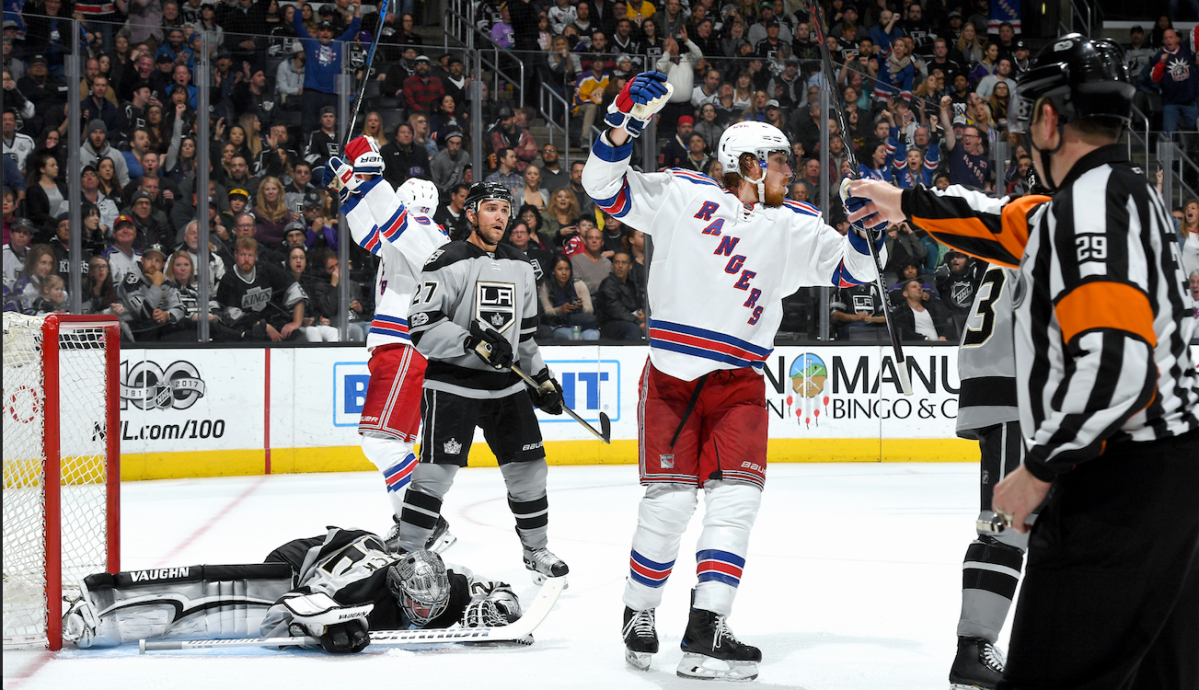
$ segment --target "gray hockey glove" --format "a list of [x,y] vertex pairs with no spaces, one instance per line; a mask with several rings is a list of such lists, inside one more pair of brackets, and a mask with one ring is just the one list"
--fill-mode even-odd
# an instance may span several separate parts
[[530,391],[535,406],[548,414],[560,416],[563,412],[563,406],[562,389],[558,381],[551,376],[549,368],[548,367],[532,377],[539,385],[535,391]]
[[343,607],[325,593],[306,594],[287,594],[281,601],[293,618],[288,630],[294,635],[309,635],[318,638],[323,648],[328,652],[338,654],[360,652],[370,644],[367,618],[375,604],[363,604]]
[[493,368],[500,370],[511,367],[514,361],[512,345],[498,332],[490,328],[481,327],[477,322],[472,322],[465,346],[467,352],[472,352]]

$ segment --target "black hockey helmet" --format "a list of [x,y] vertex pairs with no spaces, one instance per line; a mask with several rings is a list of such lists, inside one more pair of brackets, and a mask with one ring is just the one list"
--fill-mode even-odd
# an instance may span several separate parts
[[1058,39],[1040,51],[1027,72],[1020,76],[1013,91],[1009,108],[1009,127],[1012,132],[1025,133],[1035,117],[1038,105],[1042,99],[1048,99],[1060,115],[1063,124],[1085,117],[1112,117],[1127,125],[1131,118],[1132,102],[1136,90],[1129,76],[1122,49],[1114,42],[1107,39],[1089,39],[1077,33],[1072,33]]
[[478,209],[478,204],[483,201],[493,199],[507,201],[511,210],[514,205],[514,199],[509,189],[496,182],[476,182],[470,186],[464,207],[476,213]]

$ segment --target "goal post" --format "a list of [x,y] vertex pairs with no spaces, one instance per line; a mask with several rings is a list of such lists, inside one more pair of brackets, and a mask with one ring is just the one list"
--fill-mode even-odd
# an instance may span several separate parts
[[43,645],[54,651],[62,647],[63,596],[76,592],[81,577],[100,571],[118,572],[120,563],[120,528],[119,323],[116,317],[57,315],[33,317],[7,312],[3,316],[3,636],[4,647]]

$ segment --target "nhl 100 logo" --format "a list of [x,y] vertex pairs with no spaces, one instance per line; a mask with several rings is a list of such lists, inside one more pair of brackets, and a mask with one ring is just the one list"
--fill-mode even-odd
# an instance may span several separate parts
[[169,409],[184,410],[193,406],[206,392],[206,386],[195,364],[184,360],[178,360],[164,367],[151,360],[122,362],[120,393],[122,410],[127,409],[130,404],[141,410],[162,410]]

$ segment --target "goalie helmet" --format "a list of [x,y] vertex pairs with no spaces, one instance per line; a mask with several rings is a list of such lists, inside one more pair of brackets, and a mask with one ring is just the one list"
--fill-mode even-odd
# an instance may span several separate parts
[[505,201],[509,204],[510,213],[514,204],[513,197],[509,189],[496,182],[476,182],[471,185],[464,206],[465,208],[477,213],[479,203],[483,201],[493,199]]
[[387,578],[388,587],[405,614],[415,625],[422,626],[441,615],[448,605],[451,589],[446,567],[439,554],[425,550],[406,553],[388,567]]
[[410,178],[397,189],[397,194],[404,206],[416,214],[422,216],[431,217],[438,207],[439,201],[439,194],[437,188],[431,181],[418,178]]

